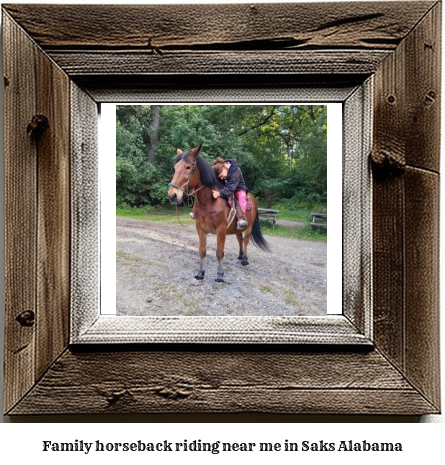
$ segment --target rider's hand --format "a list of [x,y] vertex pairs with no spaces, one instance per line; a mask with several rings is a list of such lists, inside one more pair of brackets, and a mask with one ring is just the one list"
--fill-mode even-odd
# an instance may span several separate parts
[[216,199],[219,197],[220,197],[220,192],[218,191],[212,190],[213,197]]

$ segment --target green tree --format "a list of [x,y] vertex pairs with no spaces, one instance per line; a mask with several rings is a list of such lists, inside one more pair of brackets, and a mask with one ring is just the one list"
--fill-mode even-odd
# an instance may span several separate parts
[[228,159],[235,158],[241,167],[247,184],[252,192],[269,203],[282,199],[292,199],[297,202],[304,201],[326,202],[326,166],[327,114],[325,105],[170,105],[159,106],[123,105],[117,107],[117,160],[116,177],[118,201],[136,205],[150,204],[157,205],[168,203],[166,190],[173,173],[173,164],[177,148],[188,150],[202,143],[201,155],[209,161],[218,156]]

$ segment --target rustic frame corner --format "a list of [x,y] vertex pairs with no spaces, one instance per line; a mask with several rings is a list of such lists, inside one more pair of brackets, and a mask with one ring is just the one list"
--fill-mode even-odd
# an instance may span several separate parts
[[[314,4],[192,5],[3,5],[2,16],[5,111],[5,365],[4,410],[5,414],[200,413],[386,414],[415,415],[440,412],[439,341],[439,213],[441,49],[441,1],[361,2],[359,10],[351,3]],[[95,227],[90,220],[91,186],[85,181],[83,169],[94,171],[97,136],[94,121],[99,102],[142,101],[168,88],[178,101],[197,89],[230,88],[238,96],[251,87],[280,89],[360,86],[372,76],[372,121],[363,121],[372,137],[369,162],[372,166],[372,256],[359,259],[372,261],[372,322],[360,311],[348,322],[361,334],[372,335],[371,345],[347,338],[314,346],[291,345],[163,344],[130,345],[128,338],[106,347],[83,340],[81,345],[72,343],[70,305],[74,295],[87,309],[93,296],[77,292],[72,263],[73,239]],[[192,35],[186,25],[199,15],[204,26]],[[74,208],[70,198],[73,183],[84,186]],[[89,251],[79,248],[76,255],[77,265],[88,258]],[[307,321],[313,334],[322,334],[327,328]],[[89,329],[95,324],[93,312],[85,312],[91,320],[80,322]],[[176,23],[175,33],[169,36],[167,24]],[[81,163],[72,164],[75,155]]]

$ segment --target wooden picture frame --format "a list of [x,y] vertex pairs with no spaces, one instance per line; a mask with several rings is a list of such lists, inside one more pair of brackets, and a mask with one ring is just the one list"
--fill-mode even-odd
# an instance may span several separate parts
[[[71,321],[70,344],[149,343],[168,343],[291,344],[327,344],[372,345],[372,279],[371,208],[372,200],[371,173],[368,160],[371,138],[370,123],[372,111],[371,102],[373,78],[359,85],[342,87],[338,89],[322,88],[308,89],[282,88],[278,91],[281,101],[288,98],[304,102],[309,98],[314,103],[336,100],[341,107],[339,118],[345,120],[339,134],[345,133],[341,146],[337,148],[337,185],[340,195],[335,247],[342,243],[343,253],[333,272],[349,276],[342,291],[330,296],[330,308],[340,309],[341,314],[312,317],[292,316],[252,315],[256,309],[251,309],[251,315],[244,317],[231,315],[205,316],[128,316],[117,318],[112,314],[116,307],[108,309],[106,299],[102,300],[97,277],[101,276],[99,263],[98,227],[101,222],[96,195],[83,195],[85,184],[91,187],[91,192],[100,190],[97,166],[91,166],[91,160],[97,160],[97,155],[89,157],[87,163],[82,162],[79,151],[73,150],[71,161],[71,211],[83,211],[82,217],[76,218],[71,231],[71,286],[70,311]],[[277,92],[274,88],[243,89],[243,100],[273,102]],[[214,91],[199,89],[187,97],[192,100],[200,99],[212,104]],[[171,90],[158,89],[155,95],[156,102],[164,102],[170,98]],[[218,89],[218,101],[234,99],[232,89]],[[170,284],[174,286],[185,279],[179,275],[171,278]],[[276,269],[279,257],[271,255],[271,270]],[[85,111],[80,109],[73,114],[81,115],[80,121],[85,122]],[[94,113],[91,117],[91,126],[95,124],[98,116]],[[249,305],[248,299],[241,298],[244,309]],[[72,121],[72,134],[76,133],[77,123]],[[332,222],[329,236],[334,238],[334,227]],[[143,286],[150,290],[151,281],[146,281]],[[342,206],[342,195],[349,200]],[[329,193],[330,205],[333,197]]]
[[[5,112],[5,367],[4,412],[9,415],[46,414],[163,413],[405,414],[414,415],[440,412],[439,351],[439,201],[441,29],[441,2],[393,2],[200,5],[2,5]],[[372,79],[372,121],[362,120],[364,134],[370,134],[371,145],[363,153],[372,169],[372,256],[356,256],[356,261],[372,263],[372,309],[366,312],[362,294],[353,295],[355,312],[343,316],[355,337],[341,337],[341,330],[308,319],[303,325],[310,338],[302,343],[266,345],[257,339],[248,344],[211,343],[184,344],[132,338],[126,329],[112,341],[86,337],[97,320],[90,310],[98,291],[79,292],[83,280],[99,278],[87,270],[96,249],[82,246],[84,235],[95,236],[94,185],[85,174],[96,170],[97,114],[99,102],[142,101],[168,88],[177,101],[198,89],[217,91],[230,88],[239,97],[246,89],[361,88]],[[73,298],[86,313],[80,317],[69,314]]]

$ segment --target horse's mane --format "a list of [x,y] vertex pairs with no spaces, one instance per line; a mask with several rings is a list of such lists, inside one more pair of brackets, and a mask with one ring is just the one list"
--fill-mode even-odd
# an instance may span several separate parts
[[[216,176],[215,172],[210,164],[202,157],[199,154],[196,158],[197,165],[200,173],[201,182],[205,185],[211,188],[219,187],[221,186],[220,182]],[[188,163],[192,162],[191,161],[188,155],[189,155],[190,151],[187,151],[177,157],[175,161],[175,164],[182,160]]]

